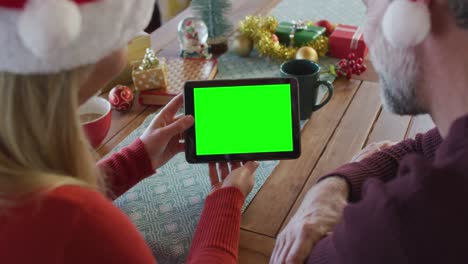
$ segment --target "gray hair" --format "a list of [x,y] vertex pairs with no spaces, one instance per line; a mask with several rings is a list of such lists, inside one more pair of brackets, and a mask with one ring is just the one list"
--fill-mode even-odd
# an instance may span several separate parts
[[468,0],[448,0],[449,6],[455,17],[457,25],[461,27],[461,28],[468,29]]

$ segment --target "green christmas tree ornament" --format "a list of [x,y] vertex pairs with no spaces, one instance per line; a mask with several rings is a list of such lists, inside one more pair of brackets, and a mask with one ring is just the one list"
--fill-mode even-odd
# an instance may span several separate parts
[[227,44],[227,37],[234,27],[227,17],[227,13],[231,11],[232,5],[230,0],[192,0],[191,6],[197,16],[198,16],[204,21],[208,28],[208,37],[209,35],[208,43],[211,49],[211,53],[218,54],[224,53],[228,49]]

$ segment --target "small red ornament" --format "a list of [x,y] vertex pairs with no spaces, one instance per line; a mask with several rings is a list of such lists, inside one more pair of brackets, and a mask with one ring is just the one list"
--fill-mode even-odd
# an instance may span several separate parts
[[130,110],[133,105],[134,95],[133,91],[127,86],[121,85],[117,85],[110,91],[109,96],[109,101],[111,104],[113,109],[120,112],[125,112]]
[[321,20],[315,23],[315,24],[320,27],[324,27],[326,30],[326,35],[329,36],[332,34],[335,29],[335,27],[330,21],[326,20]]
[[278,43],[279,41],[279,39],[277,35],[276,34],[272,34],[271,37],[273,41],[273,42]]
[[345,77],[349,80],[351,79],[353,75],[357,75],[359,76],[367,70],[367,66],[364,63],[364,62],[363,58],[358,58],[355,53],[351,53],[348,55],[348,59],[343,59],[338,62],[335,67],[336,67],[336,73],[338,77]]

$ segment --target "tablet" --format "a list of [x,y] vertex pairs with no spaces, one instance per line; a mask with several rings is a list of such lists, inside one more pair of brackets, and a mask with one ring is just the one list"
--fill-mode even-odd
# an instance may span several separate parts
[[190,163],[200,163],[234,161],[293,159],[300,157],[300,133],[298,91],[297,79],[292,78],[269,78],[265,79],[194,81],[185,83],[184,92],[185,114],[194,116],[194,126],[189,129],[185,136],[186,159]]

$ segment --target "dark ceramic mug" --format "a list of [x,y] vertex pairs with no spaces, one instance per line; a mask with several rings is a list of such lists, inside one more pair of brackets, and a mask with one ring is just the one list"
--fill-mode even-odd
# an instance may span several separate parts
[[[303,120],[309,119],[313,112],[318,110],[327,104],[333,96],[333,84],[328,81],[323,81],[319,80],[320,74],[320,65],[310,60],[292,60],[282,64],[280,68],[281,75],[284,77],[292,77],[297,79],[299,84],[300,114],[300,119]],[[316,103],[319,89],[321,85],[325,85],[328,89],[328,96],[323,102],[317,105]]]

